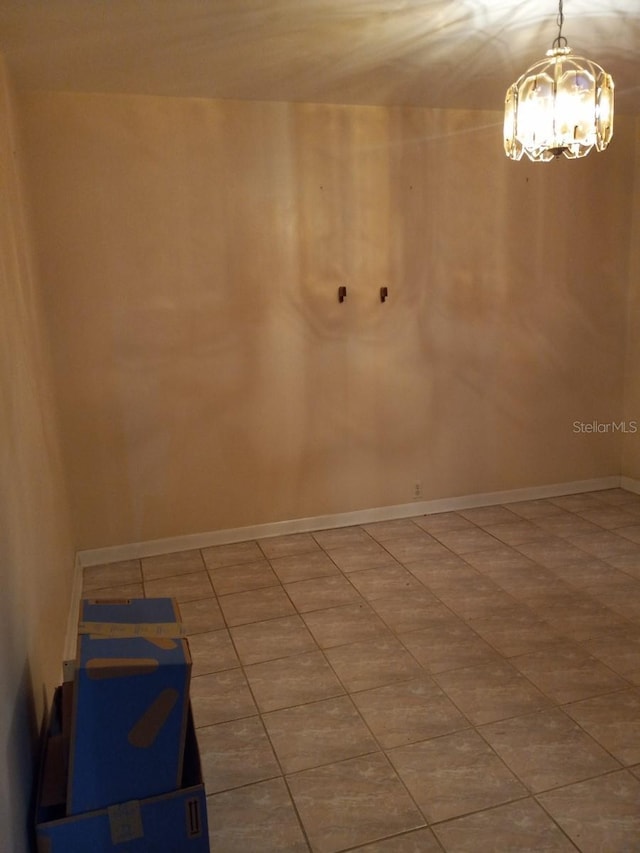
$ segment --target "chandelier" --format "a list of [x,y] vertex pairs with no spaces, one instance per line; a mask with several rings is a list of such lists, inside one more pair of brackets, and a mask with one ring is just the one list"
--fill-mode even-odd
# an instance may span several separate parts
[[613,134],[614,86],[612,78],[598,64],[572,53],[562,32],[564,20],[563,0],[559,0],[559,9],[557,18],[558,34],[546,54],[548,58],[530,66],[507,91],[505,101],[504,132],[504,150],[509,159],[520,160],[524,152],[532,161],[549,161],[562,155],[570,159],[585,157],[594,147],[601,152],[608,146]]

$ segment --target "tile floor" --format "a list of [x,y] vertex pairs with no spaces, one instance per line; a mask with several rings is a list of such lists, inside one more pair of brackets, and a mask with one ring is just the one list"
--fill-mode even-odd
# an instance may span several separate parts
[[85,569],[84,592],[91,597],[175,596],[179,601],[193,656],[192,698],[206,782],[212,853],[292,853],[358,850],[362,853],[502,853],[556,851],[640,851],[640,496],[616,489],[238,543]]

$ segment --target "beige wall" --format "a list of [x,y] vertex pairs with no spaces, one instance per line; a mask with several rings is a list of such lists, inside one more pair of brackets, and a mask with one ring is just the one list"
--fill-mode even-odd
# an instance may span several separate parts
[[[78,547],[84,548],[409,502],[418,480],[427,499],[620,474],[621,436],[574,434],[573,421],[611,421],[622,416],[625,313],[631,195],[627,178],[634,145],[632,124],[619,121],[614,142],[606,155],[546,165],[508,162],[501,153],[501,116],[494,113],[302,105],[94,95],[36,94],[22,102],[41,273],[52,337]],[[337,287],[347,284],[348,300],[338,305]],[[381,306],[377,291],[388,285],[389,301]]]
[[623,437],[623,474],[640,482],[640,118],[635,125],[636,148],[635,153],[633,230],[630,245],[630,261],[628,309],[627,360],[626,369],[625,408],[625,424],[629,432]]
[[11,95],[4,68],[0,61],[0,524],[0,751],[0,850],[21,853],[26,850],[27,813],[36,740],[43,712],[54,686],[59,683],[74,559],[50,376],[51,367],[41,309],[33,273],[33,261],[20,186],[19,169],[20,146],[16,137]]

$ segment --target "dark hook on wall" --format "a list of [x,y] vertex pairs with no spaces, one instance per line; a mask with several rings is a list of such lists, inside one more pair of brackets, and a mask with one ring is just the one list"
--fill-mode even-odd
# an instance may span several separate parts
[[340,286],[338,289],[338,299],[341,304],[345,299],[347,295],[347,290],[346,286]]
[[388,287],[385,286],[380,288],[380,301],[383,303],[387,300],[388,296]]

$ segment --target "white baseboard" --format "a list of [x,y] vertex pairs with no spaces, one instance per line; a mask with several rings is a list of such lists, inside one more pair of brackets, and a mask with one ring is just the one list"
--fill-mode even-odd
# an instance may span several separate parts
[[[82,551],[78,552],[76,564],[82,568],[97,565],[180,551],[193,550],[217,545],[302,532],[343,527],[476,507],[555,497],[570,494],[620,487],[640,493],[640,482],[618,476],[463,496],[359,510],[350,512],[274,522],[256,525],[166,538]],[[74,641],[73,656],[75,656],[75,626],[77,619],[77,612],[73,637],[68,634],[67,643]],[[79,604],[81,590],[81,575],[77,600]]]
[[82,596],[83,574],[83,565],[80,553],[77,553],[75,561],[70,607],[68,615],[63,657],[62,682],[69,680],[73,674],[73,667],[76,657],[76,648],[80,606]]

